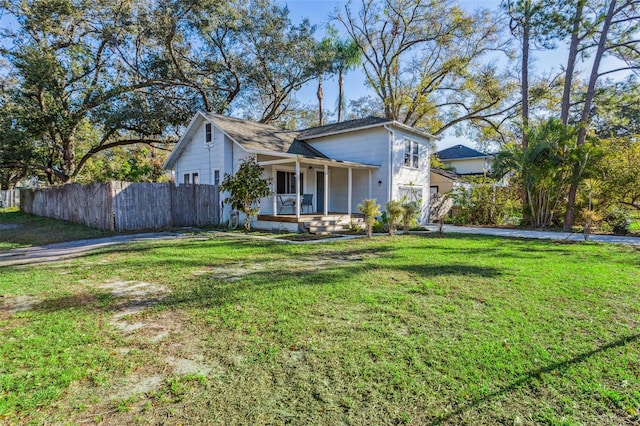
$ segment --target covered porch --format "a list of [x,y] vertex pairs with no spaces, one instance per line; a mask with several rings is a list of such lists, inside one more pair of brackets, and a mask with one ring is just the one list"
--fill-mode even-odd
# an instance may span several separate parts
[[357,205],[365,199],[374,197],[374,188],[379,166],[321,158],[313,158],[293,154],[275,155],[271,152],[257,155],[258,164],[265,170],[265,174],[272,179],[272,195],[261,200],[259,220],[267,222],[304,223],[324,217],[329,220],[349,223],[352,217],[358,218]]

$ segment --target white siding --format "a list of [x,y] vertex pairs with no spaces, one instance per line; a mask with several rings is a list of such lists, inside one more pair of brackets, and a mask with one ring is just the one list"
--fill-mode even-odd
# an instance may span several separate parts
[[214,126],[213,142],[209,144],[205,144],[205,122],[204,119],[193,133],[191,140],[184,140],[185,146],[184,150],[176,162],[175,168],[176,172],[176,184],[182,184],[184,173],[199,172],[199,183],[204,184],[213,184],[213,169],[219,169],[224,174],[224,155],[225,149],[224,138],[224,134]]
[[451,160],[444,162],[447,165],[454,168],[457,173],[462,174],[481,174],[490,171],[492,163],[492,159],[477,158],[471,159]]
[[[317,139],[308,140],[308,143],[332,159],[362,163],[381,166],[371,172],[372,188],[372,197],[383,206],[388,201],[389,185],[389,132],[382,127],[349,133],[344,133]],[[330,167],[330,210],[344,210],[347,203],[347,169],[342,169]],[[368,197],[368,171],[353,169],[353,176],[354,191],[352,197],[352,211],[357,213],[357,205]]]
[[[420,217],[418,219],[420,223],[426,223],[428,219],[428,210],[430,194],[429,190],[430,182],[430,158],[429,147],[430,143],[427,139],[418,137],[414,135],[395,130],[393,134],[393,169],[392,190],[391,199],[399,200],[401,196],[400,192],[402,187],[417,189],[421,189],[422,197],[422,205]],[[404,166],[404,142],[406,138],[419,143],[419,168],[414,168]]]

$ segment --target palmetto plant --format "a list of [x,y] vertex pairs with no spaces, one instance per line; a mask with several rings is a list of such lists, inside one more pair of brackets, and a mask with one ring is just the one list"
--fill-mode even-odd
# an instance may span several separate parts
[[577,130],[563,124],[559,120],[551,119],[538,126],[533,127],[527,130],[528,146],[524,149],[515,144],[508,145],[496,155],[494,166],[494,173],[500,177],[510,173],[515,177],[514,181],[519,181],[527,193],[532,223],[535,227],[544,228],[550,225],[566,199],[569,188],[572,182],[577,179],[575,170],[580,170],[580,176],[590,163],[590,158],[593,150],[591,145],[577,146],[576,141]]

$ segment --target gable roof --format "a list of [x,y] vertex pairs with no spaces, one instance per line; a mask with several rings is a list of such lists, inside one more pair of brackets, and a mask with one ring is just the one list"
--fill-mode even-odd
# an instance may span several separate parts
[[428,139],[435,139],[432,135],[393,120],[374,116],[295,131],[284,130],[270,125],[236,118],[213,113],[200,111],[194,117],[164,164],[165,169],[172,168],[186,147],[192,135],[197,129],[196,123],[206,120],[212,123],[243,149],[249,152],[298,155],[310,158],[323,159],[330,159],[325,154],[304,141],[309,139],[388,125],[392,125],[404,130],[421,136]]
[[298,135],[299,139],[303,140],[324,135],[346,132],[358,129],[378,126],[393,123],[393,120],[374,116],[370,116],[365,118],[350,120],[301,130]]
[[428,139],[436,139],[436,137],[426,132],[401,123],[391,119],[373,116],[345,121],[306,129],[299,131],[298,139],[305,140],[343,133],[370,128],[381,127],[387,125],[393,126]]
[[[249,151],[263,151],[288,152],[298,133],[296,132],[280,129],[267,124],[259,123],[207,112],[204,112],[203,115],[243,148]],[[299,147],[299,150],[304,150],[304,148]]]
[[211,122],[242,148],[250,152],[269,152],[301,155],[306,157],[327,159],[328,157],[310,145],[302,141],[296,140],[298,132],[280,129],[266,124],[258,123],[203,111],[197,113],[188,126],[184,134],[166,161],[164,167],[169,168],[173,167],[175,163],[188,144],[189,137],[197,128],[196,123],[203,119]]
[[436,152],[436,154],[440,160],[444,161],[447,160],[463,159],[476,158],[483,158],[492,157],[491,155],[487,154],[481,152],[471,148],[464,145],[459,144],[448,148],[444,149],[440,151]]

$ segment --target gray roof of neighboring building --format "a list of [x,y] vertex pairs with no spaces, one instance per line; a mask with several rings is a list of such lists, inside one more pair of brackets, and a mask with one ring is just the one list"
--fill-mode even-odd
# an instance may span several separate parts
[[439,159],[443,161],[456,159],[477,158],[491,157],[491,155],[481,152],[471,148],[464,145],[459,144],[442,150],[435,153]]
[[453,171],[437,168],[432,167],[430,170],[434,173],[452,180],[458,180],[462,177],[460,175]]

